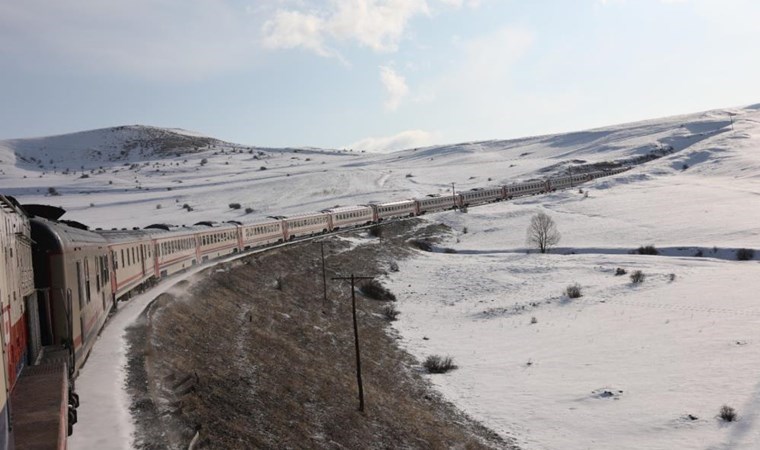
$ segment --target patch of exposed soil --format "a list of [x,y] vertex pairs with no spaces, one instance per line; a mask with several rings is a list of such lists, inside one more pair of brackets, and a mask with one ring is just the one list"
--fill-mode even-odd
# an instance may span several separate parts
[[362,371],[366,404],[364,413],[358,411],[354,345],[349,284],[329,278],[350,275],[377,275],[389,269],[394,261],[416,251],[406,243],[411,238],[435,241],[435,236],[448,231],[439,225],[422,228],[420,220],[386,224],[379,233],[355,232],[344,238],[332,236],[324,239],[328,286],[328,302],[324,301],[319,243],[303,243],[251,256],[207,270],[187,286],[176,288],[156,299],[127,334],[130,341],[128,383],[133,397],[132,410],[138,428],[136,448],[186,448],[196,435],[197,448],[358,448],[515,448],[462,414],[433,391],[415,360],[400,349],[382,311],[387,302],[365,298],[357,288],[357,310],[362,357]]

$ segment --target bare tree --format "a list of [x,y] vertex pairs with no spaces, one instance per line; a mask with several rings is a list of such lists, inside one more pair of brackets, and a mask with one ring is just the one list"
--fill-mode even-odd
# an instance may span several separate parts
[[527,243],[538,248],[541,253],[546,253],[553,246],[559,242],[561,235],[557,229],[555,222],[550,216],[542,212],[540,212],[531,218],[531,221],[527,231]]

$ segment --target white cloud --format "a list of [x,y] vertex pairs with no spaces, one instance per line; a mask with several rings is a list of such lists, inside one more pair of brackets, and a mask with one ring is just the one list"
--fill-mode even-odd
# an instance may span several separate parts
[[388,153],[399,150],[422,147],[435,144],[436,135],[432,133],[422,130],[407,130],[391,136],[379,137],[368,137],[360,140],[348,146],[356,151],[364,150],[370,152]]
[[321,18],[296,11],[278,11],[274,18],[264,23],[263,28],[265,36],[263,42],[265,47],[272,48],[289,48],[302,47],[313,51],[322,56],[329,56],[333,53],[325,48],[323,36],[324,22]]
[[443,72],[436,78],[422,84],[415,100],[422,102],[429,102],[441,97],[457,96],[470,102],[481,103],[504,102],[503,94],[509,91],[511,77],[521,57],[526,54],[535,41],[533,32],[525,28],[508,26],[491,33],[467,40],[455,41],[454,46],[458,51],[453,54],[456,62],[449,71]]
[[459,8],[465,5],[471,8],[474,8],[479,6],[481,2],[480,0],[439,0],[441,3],[458,8]]
[[202,78],[248,62],[255,53],[255,30],[251,30],[242,20],[243,14],[225,2],[198,0],[134,0],[127,2],[106,2],[98,0],[68,0],[64,2],[52,2],[45,0],[26,0],[22,1],[0,1],[0,65],[7,59],[32,66],[53,63],[58,67],[122,73],[149,79],[164,79],[177,80]]
[[387,110],[394,111],[398,108],[403,98],[407,96],[409,90],[404,77],[398,74],[393,68],[385,66],[381,66],[380,78],[388,96],[385,103],[385,107]]
[[326,8],[309,12],[303,12],[296,10],[280,11],[262,27],[265,45],[270,49],[300,47],[313,51],[322,56],[336,56],[337,52],[324,46],[324,42],[329,38],[339,42],[352,42],[379,52],[393,52],[397,50],[409,21],[415,16],[429,14],[429,8],[426,0],[331,0]]

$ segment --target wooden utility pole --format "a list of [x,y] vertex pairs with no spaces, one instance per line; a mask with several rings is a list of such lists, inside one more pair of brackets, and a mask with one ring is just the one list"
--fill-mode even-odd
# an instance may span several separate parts
[[324,241],[319,241],[321,250],[322,271],[323,285],[323,301],[325,306],[327,303],[327,295],[326,274],[326,270],[324,250]]
[[355,282],[357,280],[370,280],[375,277],[357,277],[352,273],[350,277],[336,277],[331,279],[334,280],[346,281],[350,280],[351,284],[352,304],[352,308],[353,324],[355,345],[356,365],[357,382],[359,398],[359,411],[364,413],[364,399],[362,378],[361,369],[361,361],[358,328],[356,313]]

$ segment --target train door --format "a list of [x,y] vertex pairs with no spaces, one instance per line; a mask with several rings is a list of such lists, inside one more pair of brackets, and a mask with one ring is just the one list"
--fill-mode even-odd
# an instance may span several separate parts
[[141,264],[141,273],[143,277],[145,274],[145,249],[143,244],[139,244],[139,252]]
[[[84,341],[85,323],[84,311],[85,307],[85,280],[83,272],[82,261],[76,261],[76,270],[78,293],[78,313],[80,329],[79,332],[80,344]],[[76,332],[72,337],[74,340],[74,347],[76,347]]]
[[37,293],[33,293],[25,298],[25,305],[27,313],[28,345],[29,362],[34,365],[41,351],[42,346],[41,335],[39,310]]

